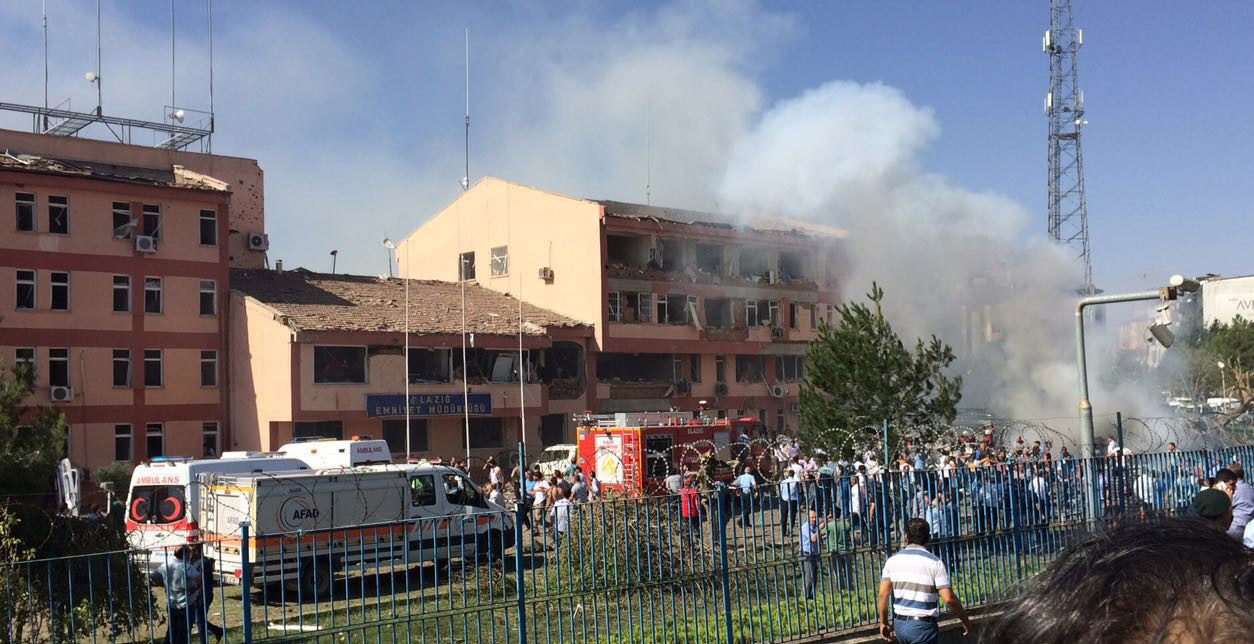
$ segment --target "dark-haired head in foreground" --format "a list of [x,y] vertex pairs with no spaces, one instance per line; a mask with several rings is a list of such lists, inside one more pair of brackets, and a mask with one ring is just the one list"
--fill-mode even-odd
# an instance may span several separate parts
[[999,621],[981,639],[981,643],[1092,644],[1115,642],[1130,644],[1156,643],[1254,642],[1254,551],[1198,520],[1172,519],[1156,523],[1123,525],[1088,537],[1069,548],[1038,577],[1021,597],[1011,603]]

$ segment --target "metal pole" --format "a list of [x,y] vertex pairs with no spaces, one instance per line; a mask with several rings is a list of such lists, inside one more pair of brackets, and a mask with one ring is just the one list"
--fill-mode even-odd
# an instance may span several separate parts
[[717,489],[718,501],[718,525],[716,526],[718,537],[722,587],[725,634],[727,644],[735,643],[732,615],[732,607],[729,568],[727,524],[729,520],[728,511],[728,490],[725,483],[720,482]]
[[101,0],[97,0],[97,39],[96,82],[98,98],[97,110],[96,111],[98,116],[102,115],[102,83],[101,60],[101,37],[102,33],[101,24]]
[[517,611],[518,637],[520,644],[527,644],[526,613],[525,574],[523,559],[524,542],[523,537],[523,521],[526,510],[523,499],[524,489],[523,476],[526,472],[524,459],[525,453],[524,443],[520,442],[518,447],[520,463],[520,477],[518,483],[518,494],[515,505],[514,527],[515,563],[517,598]]
[[[407,461],[412,456],[411,443],[411,412],[410,389],[410,362],[409,358],[410,352],[410,280],[408,276],[408,247],[406,247],[406,274],[403,278],[405,282],[405,314],[404,327],[405,345],[404,349],[405,371],[405,381],[404,385],[405,393],[405,448]],[[389,268],[392,262],[389,258]]]
[[886,469],[890,467],[890,456],[889,433],[889,422],[886,418],[882,423],[883,450],[884,458],[883,468]]
[[250,522],[246,520],[240,523],[241,549],[241,596],[242,604],[243,640],[245,644],[250,644],[253,640],[252,627],[251,582],[250,541],[249,534]]
[[1125,509],[1126,483],[1126,466],[1124,446],[1124,436],[1122,414],[1121,412],[1116,412],[1116,421],[1117,443],[1119,451],[1116,458],[1116,469],[1119,488],[1115,492],[1118,496],[1121,515]]
[[1096,519],[1098,512],[1098,500],[1095,489],[1097,472],[1093,462],[1095,442],[1094,435],[1093,417],[1088,388],[1084,328],[1084,309],[1089,306],[1113,303],[1167,299],[1171,297],[1169,289],[1118,295],[1091,296],[1080,299],[1075,310],[1078,383],[1080,396],[1079,409],[1081,448],[1081,455],[1084,465],[1085,491],[1086,506],[1089,520]]

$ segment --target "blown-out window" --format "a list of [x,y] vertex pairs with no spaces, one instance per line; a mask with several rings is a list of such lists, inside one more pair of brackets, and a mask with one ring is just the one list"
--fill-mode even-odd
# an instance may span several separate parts
[[366,382],[366,347],[331,346],[314,346],[314,383],[329,384],[344,383],[361,384]]

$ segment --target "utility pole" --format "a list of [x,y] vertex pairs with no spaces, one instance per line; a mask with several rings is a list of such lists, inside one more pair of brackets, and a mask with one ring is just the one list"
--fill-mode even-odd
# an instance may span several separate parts
[[1051,15],[1050,28],[1043,37],[1043,49],[1050,57],[1050,88],[1045,100],[1045,109],[1049,123],[1048,233],[1051,239],[1070,248],[1081,266],[1083,283],[1079,289],[1085,296],[1098,292],[1093,285],[1083,166],[1081,136],[1082,129],[1086,124],[1083,92],[1079,87],[1077,69],[1077,54],[1083,43],[1083,31],[1074,26],[1071,0],[1050,0]]

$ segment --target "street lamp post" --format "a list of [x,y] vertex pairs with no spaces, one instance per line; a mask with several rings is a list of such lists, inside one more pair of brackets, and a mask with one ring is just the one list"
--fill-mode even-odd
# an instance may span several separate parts
[[1094,456],[1095,444],[1093,416],[1088,387],[1084,329],[1084,309],[1091,306],[1125,302],[1161,300],[1165,302],[1176,299],[1177,291],[1192,292],[1201,287],[1197,282],[1175,274],[1170,281],[1170,285],[1157,290],[1124,294],[1100,295],[1085,297],[1079,300],[1075,311],[1077,363],[1080,395],[1079,408],[1081,455],[1085,462],[1085,494],[1089,520],[1097,517],[1097,496],[1094,488],[1095,480],[1092,460]]
[[1218,361],[1217,366],[1221,373],[1221,397],[1225,401],[1220,405],[1226,405],[1227,394],[1226,391],[1226,374],[1224,371],[1226,364],[1222,361]]

